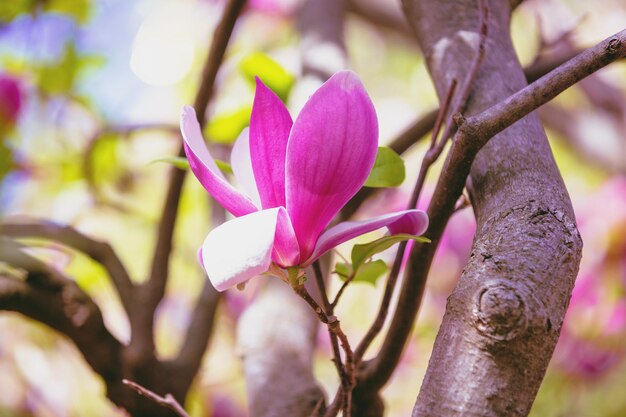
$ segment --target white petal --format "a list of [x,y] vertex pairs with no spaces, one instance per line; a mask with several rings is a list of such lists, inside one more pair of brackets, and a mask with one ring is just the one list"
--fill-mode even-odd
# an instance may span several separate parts
[[256,212],[231,220],[219,226],[210,232],[203,244],[201,252],[203,265],[213,286],[219,291],[223,291],[267,271],[271,263],[277,219],[279,208],[275,208]]
[[232,148],[231,155],[231,164],[235,178],[243,189],[248,197],[254,202],[257,207],[261,208],[261,202],[252,166],[249,139],[249,129],[247,128],[242,131]]

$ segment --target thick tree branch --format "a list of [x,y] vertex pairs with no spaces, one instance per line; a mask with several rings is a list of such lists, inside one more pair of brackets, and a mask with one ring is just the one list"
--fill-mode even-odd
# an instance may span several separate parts
[[185,386],[185,392],[191,384],[195,375],[200,367],[204,353],[208,345],[209,340],[212,333],[220,294],[214,288],[209,280],[205,280],[204,286],[195,306],[190,323],[187,329],[187,333],[180,351],[178,355],[171,365],[177,384]]
[[99,307],[74,282],[57,271],[50,269],[42,262],[23,251],[21,246],[7,238],[0,237],[0,261],[26,272],[26,280],[0,274],[0,310],[13,311],[40,322],[54,329],[72,340],[92,369],[102,377],[107,387],[107,395],[114,403],[126,407],[129,403],[128,393],[121,383],[122,373],[120,358],[123,346],[105,327]]
[[[174,228],[178,212],[178,205],[186,172],[172,166],[161,219],[159,224],[149,280],[140,288],[138,304],[140,308],[131,316],[132,338],[131,343],[131,354],[139,361],[153,356],[154,347],[153,332],[154,311],[164,294],[169,270],[169,262],[172,249]],[[206,109],[213,94],[215,80],[227,46],[237,20],[245,4],[245,0],[229,0],[226,4],[221,20],[215,30],[210,50],[202,72],[201,82],[194,103],[194,108],[198,116],[200,125],[204,127]],[[184,157],[184,151],[181,145],[178,155]]]
[[270,277],[261,292],[240,318],[237,331],[237,339],[244,366],[250,413],[250,417],[271,417],[294,416],[309,417],[314,409],[320,410],[320,402],[324,403],[324,395],[313,376],[312,363],[316,332],[311,330],[318,327],[318,320],[305,302],[295,295],[289,286],[277,278]]
[[0,224],[0,234],[16,238],[39,238],[57,242],[72,248],[88,256],[103,266],[111,279],[120,297],[124,309],[129,313],[129,307],[133,302],[133,285],[130,277],[125,267],[111,246],[107,242],[101,241],[88,237],[69,225],[61,225],[51,222],[24,222],[20,223],[6,223]]
[[[428,268],[438,241],[472,166],[472,199],[479,224],[473,256],[450,301],[423,386],[413,415],[526,415],[531,404],[556,341],[580,258],[580,239],[574,226],[572,209],[541,129],[534,114],[512,127],[485,146],[490,138],[579,80],[625,53],[623,31],[498,104],[466,120],[458,119],[461,123],[429,208],[431,223],[426,235],[433,240],[432,246],[417,245],[411,257],[411,279],[405,280],[388,336],[375,363],[399,355],[416,313]],[[454,36],[462,30],[469,31],[476,20],[475,4],[454,3],[452,11],[447,4],[434,5],[427,1],[416,1],[405,4],[424,50],[440,97],[445,93],[450,75],[461,73],[468,54],[467,44]],[[496,23],[488,44],[487,70],[481,71],[468,110],[476,112],[506,97],[511,89],[524,86],[520,68],[512,73],[516,61],[508,36],[508,10],[492,2]],[[483,369],[480,375],[473,374],[472,384],[461,387],[454,381],[467,380],[462,374]],[[450,27],[440,23],[456,13],[458,27]],[[436,50],[443,38],[450,41],[443,50]],[[507,77],[499,76],[505,64]],[[523,361],[526,372],[517,371]]]

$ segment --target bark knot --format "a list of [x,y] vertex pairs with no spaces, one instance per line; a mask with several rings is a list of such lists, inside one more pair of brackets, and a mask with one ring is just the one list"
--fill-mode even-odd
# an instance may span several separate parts
[[511,340],[525,331],[527,327],[527,303],[522,293],[516,288],[510,284],[499,280],[486,282],[479,290],[474,305],[474,309],[475,325],[479,332],[488,337],[498,341]]
[[618,38],[614,38],[609,41],[607,46],[606,49],[608,53],[612,55],[617,53],[618,52],[621,45],[621,40]]

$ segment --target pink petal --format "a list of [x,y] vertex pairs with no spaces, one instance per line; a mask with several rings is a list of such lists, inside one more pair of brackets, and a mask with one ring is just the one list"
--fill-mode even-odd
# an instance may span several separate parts
[[250,149],[252,157],[252,165],[263,208],[285,206],[285,158],[289,133],[293,123],[288,111],[278,96],[262,83],[260,79],[256,78],[256,91],[250,121]]
[[318,237],[335,215],[363,185],[374,163],[377,150],[378,126],[374,107],[358,77],[351,71],[343,71],[334,75],[316,91],[306,104],[294,124],[288,141],[286,164],[286,194],[287,208],[300,244],[302,258],[308,258],[312,252]]
[[291,221],[287,212],[283,207],[279,207],[278,221],[277,221],[273,255],[272,256],[273,261],[280,266],[285,268],[288,267],[298,265],[300,260],[300,253],[299,246]]
[[183,137],[184,148],[192,170],[200,182],[209,193],[214,198],[227,210],[237,217],[257,211],[255,204],[227,182],[225,178],[215,163],[206,146],[202,137],[201,131],[193,108],[189,106],[185,106],[182,111],[180,123]]
[[343,222],[331,228],[322,234],[319,239],[312,254],[302,265],[307,266],[327,252],[340,244],[360,235],[373,231],[382,227],[387,227],[391,234],[397,234],[404,233],[414,235],[420,235],[425,231],[428,225],[428,217],[422,210],[412,209],[389,214],[362,221]]
[[260,198],[255,179],[252,167],[250,152],[248,129],[246,128],[241,133],[233,145],[231,153],[231,166],[235,177],[240,185],[246,193],[249,198],[254,202],[257,207],[261,207]]
[[271,209],[254,212],[234,219],[222,224],[211,231],[201,247],[202,263],[212,284],[218,291],[222,291],[248,280],[267,271],[272,261],[272,253],[279,209]]

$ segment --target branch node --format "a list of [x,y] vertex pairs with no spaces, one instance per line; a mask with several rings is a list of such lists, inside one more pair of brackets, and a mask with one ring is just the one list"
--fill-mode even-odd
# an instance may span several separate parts
[[480,333],[492,339],[499,341],[509,341],[524,333],[528,326],[528,319],[527,302],[525,302],[525,298],[516,287],[502,280],[494,280],[486,283],[481,287],[477,293],[473,310],[473,314],[475,318],[475,326]]
[[453,115],[453,120],[456,125],[460,128],[462,126],[466,123],[466,118],[459,112],[458,112]]
[[612,38],[608,43],[607,47],[606,48],[607,53],[613,55],[619,52],[621,44],[621,40],[618,38]]

